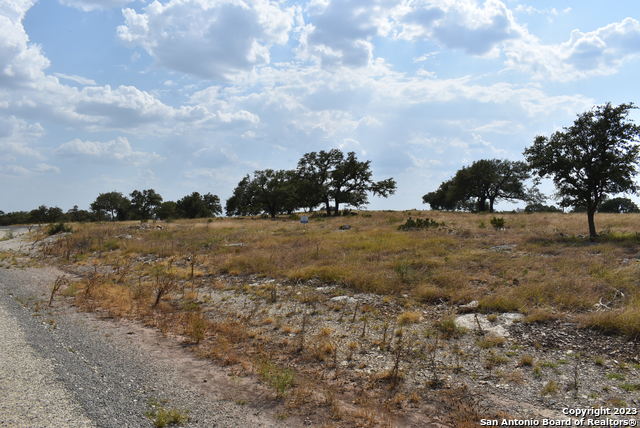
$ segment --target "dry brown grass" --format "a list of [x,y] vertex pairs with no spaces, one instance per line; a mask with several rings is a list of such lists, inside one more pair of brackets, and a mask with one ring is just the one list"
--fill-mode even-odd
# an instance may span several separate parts
[[407,311],[400,314],[397,319],[397,325],[404,326],[417,323],[421,321],[422,317],[421,313],[414,311]]
[[[317,395],[343,382],[359,386],[347,392],[372,403],[393,389],[395,398],[385,398],[383,408],[389,415],[421,400],[408,398],[412,370],[416,370],[412,334],[441,342],[464,340],[464,331],[456,326],[454,305],[476,300],[493,321],[499,312],[522,311],[528,322],[542,322],[567,316],[581,320],[585,326],[636,337],[640,332],[640,267],[640,240],[634,231],[640,215],[598,215],[599,227],[611,232],[594,244],[579,235],[585,227],[583,215],[541,214],[504,214],[506,229],[497,231],[488,226],[490,215],[421,212],[376,212],[347,219],[314,219],[305,227],[291,220],[218,219],[212,222],[184,221],[160,224],[163,229],[141,229],[137,223],[74,225],[76,232],[62,242],[49,245],[44,254],[59,256],[65,264],[72,263],[85,278],[63,292],[67,296],[73,295],[80,306],[105,309],[112,315],[139,319],[164,331],[184,336],[198,355],[213,359],[235,373],[247,374],[259,372],[259,359],[267,354],[275,367],[295,368],[297,382],[276,376],[272,369],[262,378],[287,400],[297,400],[308,395],[297,381],[305,376],[313,380]],[[510,362],[504,340],[486,337],[475,342],[484,355],[484,369],[515,385],[537,367],[532,357]],[[336,397],[328,410],[336,420],[368,420],[368,406],[345,406]],[[447,227],[405,233],[396,229],[408,216],[433,218]],[[475,405],[451,409],[456,426],[466,426],[477,417]],[[380,294],[381,305],[371,304],[370,296],[355,296],[358,303],[330,301],[333,296],[369,292]],[[373,345],[393,360],[377,368],[366,357]],[[329,284],[296,284],[312,278]],[[372,379],[358,378],[366,369],[373,373]],[[352,230],[338,231],[339,224],[350,223]],[[371,397],[362,395],[369,381]],[[343,286],[335,288],[317,286],[336,283]],[[595,312],[595,303],[608,310]],[[266,276],[284,281],[268,282]]]
[[[157,263],[166,263],[169,257],[176,261],[171,266],[172,277],[183,287],[221,273],[262,275],[293,280],[317,279],[330,283],[339,283],[360,291],[394,295],[406,293],[423,303],[447,301],[460,304],[479,299],[481,309],[490,312],[520,311],[530,315],[529,321],[542,321],[549,314],[572,312],[588,312],[601,300],[608,302],[617,290],[626,296],[616,303],[615,311],[585,318],[584,324],[627,333],[640,332],[629,303],[640,298],[640,265],[635,258],[640,250],[640,237],[636,232],[640,217],[636,214],[598,214],[598,228],[606,234],[594,244],[585,238],[586,222],[583,214],[503,214],[507,229],[498,230],[488,227],[490,215],[478,214],[407,211],[403,212],[374,212],[348,218],[313,218],[306,227],[293,220],[217,219],[211,223],[189,220],[162,224],[162,229],[138,229],[135,223],[75,225],[69,242],[55,244],[49,251],[81,264],[90,264],[92,255],[118,268],[111,278],[114,283],[126,282],[127,278],[147,275],[155,262],[140,263],[143,258],[157,258]],[[428,217],[445,224],[444,228],[404,232],[396,229],[409,217]],[[338,226],[347,222],[353,227],[350,231],[339,231]],[[197,259],[193,278],[188,257]]]

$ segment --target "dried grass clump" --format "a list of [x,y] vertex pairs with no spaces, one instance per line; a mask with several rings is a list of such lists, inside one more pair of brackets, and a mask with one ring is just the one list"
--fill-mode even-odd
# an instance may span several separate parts
[[414,289],[414,295],[417,300],[423,303],[438,303],[449,299],[449,292],[439,287],[433,285],[425,284],[421,284]]
[[632,338],[636,338],[640,337],[640,301],[624,309],[611,311],[597,312],[586,314],[580,317],[581,324],[586,327],[595,329],[607,334],[622,334]]
[[421,321],[422,316],[419,312],[411,311],[407,311],[402,313],[397,317],[397,321],[398,325],[403,326],[409,325],[411,324],[415,324]]
[[523,321],[527,323],[542,323],[555,320],[559,318],[559,314],[550,310],[542,308],[536,308],[527,313]]

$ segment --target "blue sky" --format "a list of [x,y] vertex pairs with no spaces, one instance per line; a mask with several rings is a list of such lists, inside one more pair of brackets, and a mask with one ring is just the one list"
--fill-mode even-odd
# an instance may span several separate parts
[[[461,167],[481,158],[521,159],[521,153],[538,134],[546,135],[571,123],[577,114],[601,103],[638,102],[638,74],[640,63],[640,5],[637,1],[403,0],[312,0],[304,1],[248,0],[2,0],[0,10],[0,211],[31,209],[40,204],[86,208],[100,192],[153,188],[171,201],[194,191],[213,193],[225,200],[242,176],[258,168],[293,168],[303,153],[338,147],[371,161],[375,178],[395,177],[399,191],[387,200],[372,199],[370,209],[403,209],[421,207],[421,195],[432,190]],[[637,109],[631,116],[640,123]]]

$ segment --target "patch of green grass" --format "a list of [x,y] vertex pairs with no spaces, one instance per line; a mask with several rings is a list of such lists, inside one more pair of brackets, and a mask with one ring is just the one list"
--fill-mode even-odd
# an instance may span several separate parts
[[282,368],[270,361],[266,360],[260,363],[258,372],[263,381],[264,381],[274,389],[278,398],[284,397],[288,389],[289,389],[293,386],[295,379],[295,375],[293,370],[286,368]]
[[435,323],[435,328],[446,338],[456,338],[462,336],[467,330],[456,325],[454,317],[450,316],[441,319]]
[[167,403],[165,400],[161,401],[153,399],[148,402],[150,410],[144,415],[151,420],[155,427],[161,428],[173,425],[183,425],[189,421],[188,411],[175,408],[169,408],[165,407]]
[[559,389],[558,383],[553,380],[549,380],[544,386],[541,391],[542,396],[543,395],[554,395],[558,393]]
[[620,388],[626,391],[627,392],[633,392],[640,391],[640,384],[636,383],[635,384],[629,383],[624,383],[620,385]]
[[608,373],[606,376],[608,379],[621,381],[625,380],[625,378],[623,374],[617,373],[613,372],[615,373]]

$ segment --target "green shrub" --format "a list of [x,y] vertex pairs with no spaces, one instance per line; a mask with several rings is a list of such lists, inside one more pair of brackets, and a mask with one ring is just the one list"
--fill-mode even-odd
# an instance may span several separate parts
[[145,415],[151,420],[155,427],[161,428],[172,425],[181,425],[187,423],[189,420],[188,411],[172,408],[165,408],[166,401],[161,402],[153,399],[148,402],[150,409]]
[[52,224],[48,227],[47,232],[47,234],[51,236],[60,233],[72,232],[72,228],[66,225],[62,222],[58,223]]
[[275,390],[278,398],[282,398],[288,389],[293,386],[295,377],[293,370],[279,367],[275,364],[269,361],[262,361],[259,367],[259,373],[261,378]]
[[113,251],[119,249],[120,245],[117,239],[109,239],[105,241],[103,245],[105,250],[109,251]]
[[495,216],[491,218],[490,223],[496,230],[503,229],[505,226],[505,222],[504,218],[500,217],[495,217]]
[[409,217],[404,224],[400,225],[397,229],[404,231],[425,229],[432,228],[436,228],[445,224],[443,223],[439,223],[429,218],[424,219],[418,218],[414,220],[412,217]]

